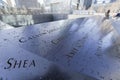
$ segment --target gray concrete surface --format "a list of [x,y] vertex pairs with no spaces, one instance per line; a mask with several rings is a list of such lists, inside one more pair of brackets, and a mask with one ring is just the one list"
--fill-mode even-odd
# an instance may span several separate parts
[[[14,46],[20,47],[21,48],[36,55],[44,58],[70,70],[73,71],[87,75],[95,78],[99,80],[119,80],[120,78],[120,53],[119,55],[120,47],[118,42],[119,36],[119,35],[115,28],[112,26],[111,21],[107,20],[103,21],[103,17],[90,17],[88,18],[82,18],[70,20],[64,20],[47,23],[39,24],[31,26],[23,27],[14,29],[6,30],[1,30],[0,33],[1,38],[0,39],[0,44],[6,42],[10,43]],[[13,52],[17,50],[13,49]],[[10,44],[6,45],[7,46]]]

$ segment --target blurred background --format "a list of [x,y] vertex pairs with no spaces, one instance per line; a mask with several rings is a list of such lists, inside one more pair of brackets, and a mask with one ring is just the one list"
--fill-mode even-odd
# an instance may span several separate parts
[[0,0],[0,20],[5,23],[6,23],[15,27],[25,26],[26,25],[37,24],[47,22],[59,20],[66,19],[70,19],[78,17],[85,17],[97,15],[104,15],[104,14],[109,8],[111,11],[112,16],[120,11],[120,0]]

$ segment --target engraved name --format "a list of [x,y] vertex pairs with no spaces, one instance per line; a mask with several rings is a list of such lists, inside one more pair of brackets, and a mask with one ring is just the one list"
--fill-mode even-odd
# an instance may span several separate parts
[[22,68],[26,68],[35,67],[36,65],[35,60],[17,60],[13,58],[9,58],[11,59],[8,59],[6,63],[8,64],[3,68],[6,69],[11,69]]

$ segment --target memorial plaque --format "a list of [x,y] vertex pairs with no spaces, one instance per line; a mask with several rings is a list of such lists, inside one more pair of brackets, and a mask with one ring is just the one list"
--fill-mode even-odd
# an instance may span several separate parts
[[[115,80],[120,79],[119,76],[120,68],[119,51],[119,45],[115,43],[118,42],[117,38],[119,37],[118,34],[114,28],[109,20],[104,20],[106,21],[101,20],[104,18],[100,17],[91,17],[87,18],[84,18],[69,20],[56,21],[54,22],[39,24],[20,28],[8,30],[1,31],[0,35],[2,40],[5,42],[7,41],[15,46],[18,46],[25,50],[30,52],[34,54],[35,55],[42,57],[46,59],[69,69],[76,72],[85,74],[96,78],[102,80],[102,79],[107,80]],[[32,62],[33,65],[34,61],[29,61],[28,66],[29,67]],[[23,67],[25,62],[26,64],[26,61],[21,61]]]
[[81,80],[87,79],[92,80],[96,80],[96,79],[86,75],[74,72],[74,71],[67,70],[66,68],[62,67],[59,66],[54,63],[43,58],[32,53],[18,47],[6,42],[6,43],[1,44],[0,49],[1,53],[0,51],[0,80],[76,80],[83,79]]

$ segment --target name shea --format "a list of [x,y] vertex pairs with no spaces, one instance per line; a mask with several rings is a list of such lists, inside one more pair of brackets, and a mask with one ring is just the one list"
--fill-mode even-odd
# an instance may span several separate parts
[[4,69],[9,69],[22,68],[26,68],[35,67],[36,65],[35,60],[17,60],[13,58],[9,58],[6,62],[6,67],[5,65]]

